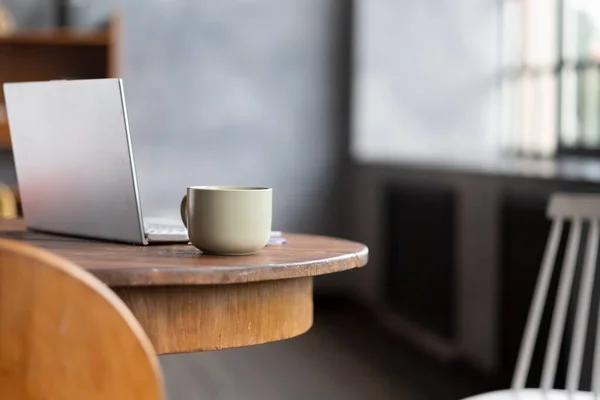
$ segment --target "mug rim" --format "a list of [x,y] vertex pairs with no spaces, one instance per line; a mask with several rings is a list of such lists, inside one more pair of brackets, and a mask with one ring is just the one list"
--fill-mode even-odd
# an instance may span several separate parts
[[267,187],[255,186],[188,186],[187,189],[203,191],[211,191],[234,192],[257,192],[272,191],[272,188]]

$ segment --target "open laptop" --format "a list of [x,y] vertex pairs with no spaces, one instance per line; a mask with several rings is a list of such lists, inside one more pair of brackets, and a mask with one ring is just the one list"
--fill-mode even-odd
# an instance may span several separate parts
[[122,80],[118,79],[85,80],[9,83],[3,84],[17,176],[23,211],[27,227],[48,232],[139,244],[154,242],[188,241],[187,231],[181,222],[148,218],[143,216],[136,174]]

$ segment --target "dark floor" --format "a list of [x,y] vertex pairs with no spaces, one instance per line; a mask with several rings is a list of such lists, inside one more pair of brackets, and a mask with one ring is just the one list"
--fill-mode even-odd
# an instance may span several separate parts
[[365,310],[352,302],[328,299],[318,301],[315,306],[315,322],[313,328],[305,335],[281,342],[239,349],[182,355],[162,356],[160,360],[164,371],[169,400],[200,399],[258,399],[262,400],[283,399],[287,400],[324,399],[368,399],[455,400],[480,391],[483,387],[481,381],[473,374],[451,365],[440,365],[381,329]]

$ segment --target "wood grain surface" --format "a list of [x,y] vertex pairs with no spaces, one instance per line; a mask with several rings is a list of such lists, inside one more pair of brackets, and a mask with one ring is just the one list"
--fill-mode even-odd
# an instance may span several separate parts
[[121,298],[142,326],[158,354],[213,350],[259,344],[289,338],[306,332],[311,326],[313,317],[312,276],[347,270],[364,266],[367,262],[368,250],[365,245],[345,240],[310,235],[284,234],[288,242],[282,245],[269,245],[257,254],[246,256],[223,256],[205,255],[190,245],[177,244],[142,246],[119,244],[27,231],[22,220],[0,220],[0,237],[16,239],[47,249],[87,270],[113,289]]
[[28,399],[103,400],[137,399],[156,400],[163,398],[162,376],[151,343],[130,311],[111,290],[90,274],[68,261],[46,251],[21,243],[0,239],[0,399],[24,400]]
[[283,234],[288,242],[282,245],[270,245],[254,255],[244,256],[223,256],[205,255],[189,244],[140,246],[119,244],[27,231],[22,220],[0,220],[0,237],[10,238],[24,241],[49,250],[73,262],[87,270],[111,287],[147,286],[158,285],[203,285],[230,284],[295,278],[313,276],[337,272],[365,266],[368,259],[368,250],[365,245],[345,240],[319,236],[294,234]]
[[123,299],[145,330],[158,354],[215,350],[260,344],[290,338],[304,333],[310,329],[313,320],[312,277],[299,278],[241,284],[194,286],[142,286],[123,288],[115,288],[115,292]]

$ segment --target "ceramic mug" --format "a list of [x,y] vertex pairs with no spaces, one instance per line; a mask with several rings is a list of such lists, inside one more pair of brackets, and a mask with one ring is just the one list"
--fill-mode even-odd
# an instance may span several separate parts
[[264,187],[208,186],[190,186],[181,202],[181,217],[188,230],[188,235],[192,244],[202,252],[223,255],[242,255],[255,253],[266,246],[270,238],[272,217],[272,189]]

